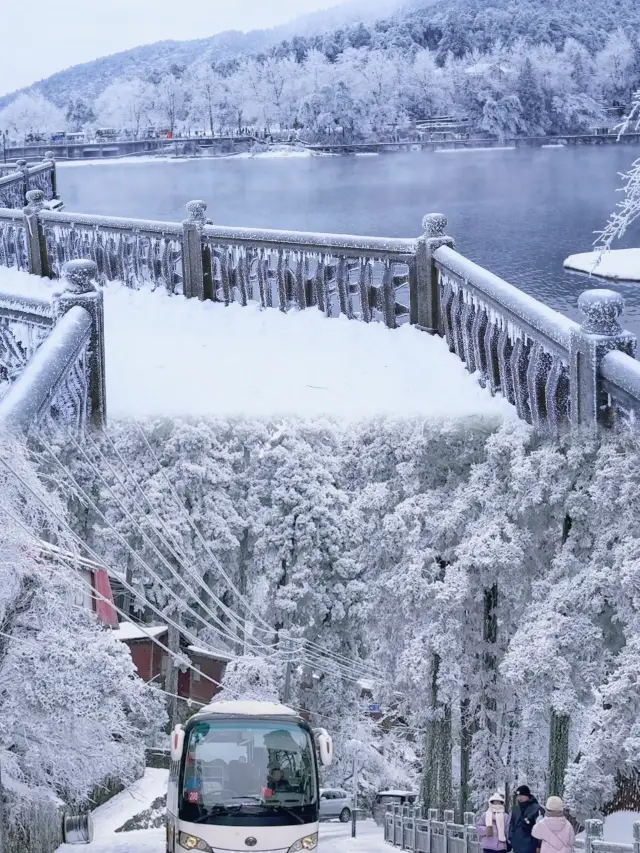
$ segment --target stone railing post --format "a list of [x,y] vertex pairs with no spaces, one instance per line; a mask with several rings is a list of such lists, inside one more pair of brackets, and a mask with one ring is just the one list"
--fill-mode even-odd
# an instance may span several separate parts
[[594,853],[593,841],[603,840],[603,821],[595,819],[585,821],[585,842],[584,849],[585,853]]
[[46,247],[46,242],[39,214],[45,207],[45,195],[43,190],[27,190],[26,197],[27,203],[24,208],[28,255],[28,267],[31,274],[43,277],[51,277],[49,262]]
[[440,296],[437,270],[433,262],[433,253],[444,244],[453,248],[454,244],[453,239],[445,234],[447,218],[438,212],[425,215],[422,222],[424,234],[418,239],[415,278],[410,286],[410,323],[432,334],[437,334],[441,325],[440,310]]
[[22,183],[23,185],[22,196],[24,204],[27,204],[26,194],[29,188],[28,181],[28,164],[26,159],[20,159],[16,161],[16,169],[22,173]]
[[619,318],[624,308],[624,299],[619,293],[605,289],[594,289],[583,292],[578,300],[578,306],[585,318],[580,330],[572,333],[570,359],[571,419],[573,426],[595,432],[599,424],[606,423],[606,400],[603,393],[599,374],[600,364],[604,356],[612,350],[620,350],[635,358],[637,343],[636,336],[623,329],[619,322]]
[[196,297],[203,301],[205,297],[203,256],[201,234],[206,222],[206,213],[207,203],[201,200],[193,200],[187,203],[186,207],[190,217],[183,221],[183,252],[182,256],[183,270],[184,295],[188,298]]
[[633,853],[640,853],[640,822],[635,821],[633,825]]
[[465,853],[471,853],[471,839],[470,834],[475,828],[475,814],[472,812],[464,812],[463,819],[463,831],[464,847]]
[[87,310],[92,320],[92,327],[90,343],[89,372],[90,422],[101,430],[106,424],[107,413],[106,400],[104,322],[103,294],[94,282],[97,275],[97,266],[94,261],[86,259],[68,261],[62,268],[62,281],[63,289],[54,294],[54,315],[57,321],[75,305],[79,305]]
[[51,150],[45,151],[44,162],[51,162],[52,169],[51,178],[53,200],[59,198],[57,190],[57,175],[55,159],[55,152]]

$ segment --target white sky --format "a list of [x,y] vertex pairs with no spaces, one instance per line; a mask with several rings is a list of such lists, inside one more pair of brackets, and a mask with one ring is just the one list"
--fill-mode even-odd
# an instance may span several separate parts
[[33,0],[4,3],[0,0],[0,95],[33,83],[67,67],[144,44],[169,39],[182,40],[206,37],[228,29],[246,30],[269,28],[289,21],[300,15],[337,5],[343,0]]

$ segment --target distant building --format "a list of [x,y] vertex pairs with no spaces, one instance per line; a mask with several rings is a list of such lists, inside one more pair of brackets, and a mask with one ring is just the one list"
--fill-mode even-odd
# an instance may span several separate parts
[[[157,625],[127,622],[122,622],[114,631],[115,636],[129,647],[132,659],[139,676],[146,682],[155,682],[163,686],[168,672],[169,654],[154,639],[166,646],[168,639],[168,627],[162,624]],[[221,681],[226,664],[234,656],[227,650],[211,650],[189,644],[188,640],[181,638],[181,652],[190,659],[193,669],[178,672],[178,696],[207,704],[219,690],[216,683]]]

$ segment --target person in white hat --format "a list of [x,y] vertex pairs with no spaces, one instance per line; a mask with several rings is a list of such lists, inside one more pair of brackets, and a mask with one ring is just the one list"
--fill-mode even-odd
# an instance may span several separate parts
[[573,827],[564,815],[564,804],[561,798],[556,796],[552,796],[547,800],[545,817],[536,823],[532,830],[532,836],[541,842],[541,853],[571,853],[575,839],[575,833]]
[[488,810],[478,818],[476,825],[478,837],[484,851],[490,851],[494,853],[508,850],[508,835],[510,816],[505,810],[505,798],[499,791],[490,796]]

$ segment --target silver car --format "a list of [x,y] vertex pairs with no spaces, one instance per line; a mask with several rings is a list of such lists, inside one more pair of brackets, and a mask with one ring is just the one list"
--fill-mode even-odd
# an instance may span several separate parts
[[351,821],[352,809],[351,799],[348,793],[342,789],[332,788],[324,788],[320,790],[320,820],[324,821],[328,820],[337,819],[343,822]]

